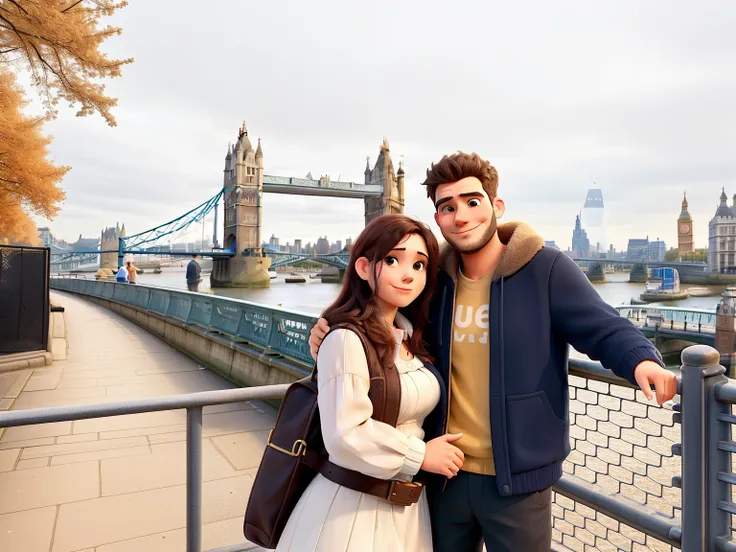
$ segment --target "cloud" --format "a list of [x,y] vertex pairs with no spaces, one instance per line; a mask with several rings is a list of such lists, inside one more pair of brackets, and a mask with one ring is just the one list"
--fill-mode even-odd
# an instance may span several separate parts
[[[51,228],[63,238],[97,234],[101,227],[123,220],[130,231],[139,231],[176,217],[219,191],[227,145],[245,118],[252,137],[262,136],[267,174],[290,176],[329,174],[334,179],[362,181],[366,156],[376,157],[382,137],[389,136],[394,162],[403,153],[407,175],[407,212],[432,224],[432,207],[420,185],[428,164],[457,149],[480,152],[498,168],[509,217],[523,219],[563,247],[569,245],[575,217],[594,181],[604,192],[609,241],[624,249],[629,237],[659,236],[674,246],[682,192],[687,189],[696,230],[696,245],[705,245],[707,222],[715,210],[721,186],[728,186],[735,173],[736,113],[733,107],[736,79],[731,67],[736,51],[736,35],[731,30],[736,4],[703,1],[696,9],[682,1],[594,3],[576,1],[513,3],[376,2],[360,7],[336,0],[313,3],[278,1],[245,4],[232,0],[207,4],[164,0],[130,4],[114,20],[125,32],[106,44],[112,56],[137,58],[107,89],[119,99],[117,128],[107,128],[99,118],[76,119],[70,110],[48,126],[56,138],[51,149],[58,162],[74,167],[64,182],[68,200]],[[362,201],[266,195],[263,236],[277,235],[284,242],[300,238],[306,243],[326,234],[332,240],[355,237],[362,227]]]

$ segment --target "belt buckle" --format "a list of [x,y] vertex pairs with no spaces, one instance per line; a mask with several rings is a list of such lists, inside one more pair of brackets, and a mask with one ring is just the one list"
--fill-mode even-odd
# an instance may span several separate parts
[[395,505],[404,506],[409,506],[415,502],[410,502],[399,499],[394,489],[395,489],[396,484],[407,485],[414,487],[420,487],[424,486],[420,483],[412,482],[407,482],[396,480],[391,480],[391,481],[386,499],[388,503]]

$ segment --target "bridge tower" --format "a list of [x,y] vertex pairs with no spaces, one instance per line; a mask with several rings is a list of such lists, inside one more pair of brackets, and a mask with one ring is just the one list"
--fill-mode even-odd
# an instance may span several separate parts
[[100,268],[107,268],[115,272],[119,269],[118,258],[119,238],[123,238],[127,236],[124,223],[120,228],[120,223],[116,223],[116,227],[112,227],[106,228],[101,231],[100,250],[115,251],[110,253],[104,253],[100,255]]
[[377,184],[383,186],[383,194],[379,197],[368,197],[364,198],[365,210],[365,222],[366,226],[372,219],[385,214],[403,214],[405,202],[404,195],[404,171],[401,162],[397,173],[395,173],[393,163],[391,158],[388,140],[384,137],[374,168],[370,170],[370,160],[367,158],[365,173],[365,184]]
[[232,250],[236,255],[230,259],[214,259],[211,281],[212,287],[267,287],[271,284],[268,273],[271,263],[271,258],[263,256],[261,231],[262,225],[262,205],[264,168],[262,147],[259,139],[256,151],[252,146],[245,123],[242,123],[235,146],[229,147],[225,158],[224,181],[224,225],[223,242],[224,248]]

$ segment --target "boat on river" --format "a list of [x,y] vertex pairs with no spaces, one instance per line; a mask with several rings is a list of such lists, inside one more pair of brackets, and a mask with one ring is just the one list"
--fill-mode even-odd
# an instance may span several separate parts
[[647,303],[651,302],[674,301],[688,298],[688,291],[680,288],[680,283],[679,274],[677,270],[671,267],[658,267],[651,269],[651,275],[646,284],[646,290],[640,295],[639,299]]
[[705,297],[719,295],[719,292],[711,289],[707,287],[693,286],[686,289],[690,297]]

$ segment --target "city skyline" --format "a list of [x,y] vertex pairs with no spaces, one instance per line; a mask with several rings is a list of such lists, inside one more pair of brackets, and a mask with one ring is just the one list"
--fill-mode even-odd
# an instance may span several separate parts
[[[416,7],[377,1],[369,13],[327,0],[316,7],[274,1],[247,7],[233,0],[216,3],[205,18],[168,0],[153,3],[133,3],[110,20],[124,31],[104,44],[111,56],[136,58],[106,89],[120,101],[114,110],[119,126],[109,129],[100,118],[78,119],[66,108],[45,129],[54,136],[51,157],[72,168],[62,183],[68,197],[57,220],[37,220],[37,226],[49,225],[62,239],[90,236],[117,220],[126,220],[129,229],[140,231],[174,218],[215,194],[222,180],[222,156],[237,126],[245,119],[254,138],[262,137],[267,175],[297,176],[330,174],[335,180],[362,182],[366,155],[375,161],[383,136],[388,137],[396,161],[403,155],[406,178],[406,213],[427,223],[438,234],[431,205],[421,184],[429,164],[456,150],[477,151],[498,169],[507,212],[502,221],[523,219],[548,240],[567,245],[574,216],[582,208],[585,190],[595,185],[605,191],[608,241],[623,250],[629,237],[651,235],[676,244],[676,218],[683,190],[689,192],[697,248],[707,245],[707,222],[717,207],[712,200],[736,178],[735,140],[736,111],[731,107],[736,75],[729,69],[736,50],[736,39],[727,23],[736,16],[736,4],[705,3],[696,10],[662,1],[593,6],[573,1],[567,9],[539,2],[533,19],[523,6],[474,4],[474,18],[437,2]],[[264,195],[264,237],[278,230],[285,241],[308,236],[357,236],[363,226],[362,201],[268,195]],[[438,11],[446,22],[442,41],[426,41],[426,29],[433,26]],[[278,38],[264,25],[241,25],[245,15],[251,20],[279,22]],[[197,28],[203,40],[189,41],[177,29]],[[245,64],[234,64],[235,52],[251,52]],[[495,21],[490,36],[486,21]]]
[[[648,237],[660,239],[668,244],[668,248],[677,246],[677,218],[680,212],[682,195],[668,194],[662,204],[676,206],[676,213],[669,213],[669,219],[652,226],[672,226],[671,231],[659,233],[649,231],[647,225],[641,223],[639,232],[636,224],[616,224],[611,222],[611,215],[606,214],[605,232],[616,235],[612,241],[609,237],[607,244],[612,245],[618,251],[626,251],[629,239],[644,238]],[[705,201],[698,200],[706,193],[699,191],[699,193],[688,193],[689,211],[692,217],[695,249],[706,248],[708,244],[708,225],[718,206],[718,201],[713,201],[711,196]],[[586,198],[585,189],[581,189],[582,200],[577,208],[566,206],[566,212],[572,213],[572,221],[566,220],[557,222],[552,226],[563,229],[557,234],[548,234],[539,228],[538,230],[545,240],[557,243],[563,250],[572,248],[571,233],[576,215],[581,215]],[[301,240],[303,244],[314,243],[323,236],[329,237],[329,232],[321,231],[316,225],[313,233],[298,235],[296,230],[288,234],[276,235],[277,230],[269,232],[265,229],[274,227],[268,223],[268,213],[266,209],[263,235],[275,235],[282,244],[292,243],[296,240]],[[63,215],[51,222],[44,221],[43,227],[48,227],[56,239],[71,243],[81,238],[94,238],[96,233],[83,231],[72,232],[70,236],[60,234],[54,229]],[[444,239],[433,220],[433,211],[430,204],[430,216],[413,214],[407,205],[407,215],[418,217],[429,226],[441,243]],[[199,229],[192,234],[192,238],[175,239],[172,243],[188,243],[199,241]],[[522,217],[510,219],[508,213],[498,223],[503,223],[512,220],[523,220],[535,227],[534,221]],[[611,230],[623,227],[635,230],[627,235]],[[338,241],[356,237],[360,232],[362,225],[358,229],[354,234],[343,235]],[[305,200],[319,202],[328,200],[321,198],[299,197],[300,201]],[[210,217],[209,218],[205,237],[211,238]],[[581,226],[584,231],[589,232],[586,222],[581,216]],[[218,239],[222,241],[222,230],[218,224]],[[340,201],[358,203],[358,200],[337,200]],[[606,199],[606,209],[610,212],[608,199]],[[609,202],[615,205],[620,204],[614,199]],[[222,210],[221,208],[218,220],[222,221]],[[621,211],[614,210],[614,212],[625,213],[625,209]],[[268,199],[278,196],[269,194]],[[499,187],[499,197],[503,196]],[[711,210],[707,203],[713,204]],[[268,243],[268,239],[264,238],[264,243]],[[136,232],[144,230],[135,228]],[[591,239],[591,250],[593,244]]]

